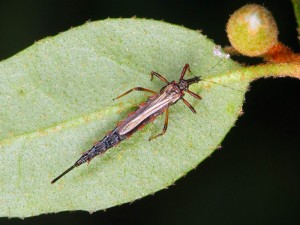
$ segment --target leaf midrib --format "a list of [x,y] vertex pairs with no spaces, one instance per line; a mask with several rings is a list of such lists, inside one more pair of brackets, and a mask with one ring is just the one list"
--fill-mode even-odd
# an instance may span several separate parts
[[[69,120],[63,121],[60,123],[56,123],[50,126],[40,129],[25,133],[24,133],[17,135],[13,135],[10,137],[5,138],[1,140],[0,141],[0,149],[3,145],[7,145],[13,142],[17,139],[24,138],[32,139],[39,136],[43,136],[47,135],[70,128],[82,125],[88,121],[88,122],[97,120],[112,112],[118,111],[121,105],[117,104],[115,105],[105,109],[101,109],[94,112],[88,114],[84,114],[78,117],[72,118]],[[122,104],[122,107],[128,107],[131,105],[128,103],[126,104]]]
[[[43,129],[34,130],[30,132],[24,133],[22,133],[18,135],[13,135],[0,140],[0,149],[2,145],[7,145],[11,143],[15,140],[22,138],[30,138],[32,139],[39,136],[44,136],[59,131],[73,127],[79,126],[87,121],[91,121],[96,120],[103,117],[103,116],[115,111],[119,110],[120,106],[121,105],[117,104],[104,109],[102,109],[86,114],[84,114],[80,116],[69,119],[71,120],[66,120],[59,123],[54,123],[53,125],[46,127],[41,128]],[[228,73],[215,75],[212,77],[204,79],[207,81],[211,81],[216,82],[223,80],[228,81],[232,80],[230,74],[232,74],[236,73],[238,69],[237,70],[231,71]],[[123,107],[130,107],[131,103],[125,103],[124,102]],[[198,88],[200,89],[203,84],[199,83],[198,85],[197,83]]]

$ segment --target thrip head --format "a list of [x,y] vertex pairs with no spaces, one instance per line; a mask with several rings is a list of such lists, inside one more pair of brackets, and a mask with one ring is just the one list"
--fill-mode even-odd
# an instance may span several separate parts
[[179,80],[178,87],[181,89],[179,90],[186,91],[187,91],[190,85],[195,84],[193,83],[197,83],[202,80],[201,79],[199,76],[196,76],[192,78],[186,80],[182,78]]
[[201,96],[189,90],[189,86],[195,83],[199,83],[197,82],[201,81],[201,77],[200,76],[196,76],[194,77],[186,80],[182,78],[181,78],[178,83],[178,86],[181,91],[185,91],[191,95],[192,96],[198,99],[202,99]]

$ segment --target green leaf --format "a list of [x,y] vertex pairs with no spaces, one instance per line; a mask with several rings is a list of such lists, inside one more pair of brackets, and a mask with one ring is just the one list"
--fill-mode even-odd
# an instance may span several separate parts
[[298,26],[298,34],[299,34],[300,18],[300,0],[291,0],[293,5],[294,10],[296,19]]
[[[217,148],[240,114],[245,92],[249,83],[246,77],[224,76],[224,73],[240,67],[236,62],[213,55],[214,44],[198,32],[162,22],[140,19],[109,19],[102,21],[89,23],[52,37],[44,39],[18,54],[0,63],[0,212],[0,216],[15,217],[26,217],[47,213],[71,210],[81,210],[94,211],[133,201],[167,187],[194,168]],[[200,101],[186,95],[187,100],[198,110],[195,116],[181,101],[171,107],[168,132],[163,136],[149,142],[148,138],[162,131],[164,116],[158,117],[156,121],[106,153],[101,157],[97,157],[89,164],[77,168],[53,185],[49,182],[71,165],[79,158],[81,153],[89,149],[95,141],[99,140],[139,104],[145,101],[149,95],[144,93],[134,93],[113,102],[113,98],[133,87],[140,86],[159,91],[164,84],[157,79],[151,82],[149,75],[152,70],[162,74],[169,80],[177,80],[185,63],[190,63],[192,75],[200,75],[206,80],[212,80],[228,87],[203,81],[190,88],[204,98]]]

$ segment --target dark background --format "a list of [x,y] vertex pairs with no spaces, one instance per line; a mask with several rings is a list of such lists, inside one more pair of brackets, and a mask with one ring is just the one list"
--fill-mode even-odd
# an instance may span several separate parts
[[[251,91],[246,94],[246,101],[244,107],[245,114],[237,121],[236,125],[225,138],[222,149],[218,150],[201,164],[197,168],[168,189],[129,204],[90,214],[86,212],[65,212],[23,219],[0,219],[0,224],[66,224],[144,224],[169,224],[238,225],[283,224],[287,225],[300,224],[300,81],[294,79],[284,78],[260,80],[256,81],[251,85]],[[225,32],[225,25],[229,15],[248,2],[243,0],[237,1],[189,1],[177,0],[169,1],[147,0],[116,1],[112,0],[103,1],[65,0],[58,1],[44,0],[27,1],[15,0],[0,0],[0,60],[3,60],[31,45],[36,41],[47,36],[55,35],[72,27],[80,25],[89,20],[100,20],[109,17],[146,17],[182,25],[192,29],[200,29],[218,44],[225,45],[229,44]],[[251,3],[257,3],[265,5],[273,14],[278,24],[280,32],[279,39],[294,50],[299,52],[295,20],[291,2],[287,0],[251,0]],[[248,63],[243,57],[243,62]]]

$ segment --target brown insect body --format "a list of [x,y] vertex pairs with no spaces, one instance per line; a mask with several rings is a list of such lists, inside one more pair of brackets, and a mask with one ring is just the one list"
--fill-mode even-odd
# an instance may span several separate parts
[[68,172],[84,163],[92,160],[95,156],[103,154],[110,148],[115,146],[123,140],[127,139],[135,132],[143,128],[147,124],[154,121],[157,117],[165,112],[166,115],[164,127],[162,132],[150,138],[150,140],[162,135],[166,132],[168,125],[168,117],[169,113],[168,108],[179,100],[181,100],[190,108],[193,113],[196,113],[195,109],[183,98],[185,91],[197,99],[201,99],[200,96],[188,90],[189,86],[200,81],[200,76],[185,80],[183,78],[187,70],[191,71],[187,63],[182,70],[179,82],[174,81],[170,82],[161,75],[155,72],[151,72],[151,80],[155,76],[167,84],[157,93],[154,91],[140,87],[136,87],[117,97],[117,99],[135,90],[148,92],[153,94],[147,101],[141,104],[137,110],[132,113],[126,118],[120,122],[118,124],[116,128],[108,133],[104,138],[96,143],[91,149],[87,151],[68,169],[50,183],[54,183]]
[[170,106],[176,103],[184,94],[176,85],[175,80],[173,82],[167,85],[158,93],[152,96],[147,100],[145,104],[141,104],[139,108],[118,124],[117,129],[119,134],[127,136],[129,134],[131,135],[133,130],[139,129],[148,123],[153,121],[156,117],[164,113],[168,108]]

